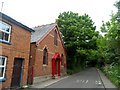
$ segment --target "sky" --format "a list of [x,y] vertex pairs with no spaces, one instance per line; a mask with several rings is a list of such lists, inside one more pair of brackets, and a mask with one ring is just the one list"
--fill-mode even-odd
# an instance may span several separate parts
[[[85,13],[89,15],[97,27],[97,29],[98,31],[101,25],[102,25],[102,21],[108,21],[110,18],[111,13],[114,12],[114,13],[118,11],[117,10],[115,6],[113,4],[117,1],[115,0],[0,0],[0,8],[1,8],[3,13],[11,17],[25,25],[31,28],[37,26],[53,23],[54,23],[57,18],[58,18],[59,14],[64,12],[65,11],[71,11],[75,13],[79,13],[79,15],[84,15]],[[2,2],[4,2],[3,4],[3,8],[2,6]]]

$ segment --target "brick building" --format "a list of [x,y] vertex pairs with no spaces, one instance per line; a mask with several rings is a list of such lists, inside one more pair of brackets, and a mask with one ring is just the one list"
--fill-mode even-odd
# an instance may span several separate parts
[[59,30],[57,24],[53,23],[54,24],[49,24],[41,26],[36,27],[34,28],[35,32],[32,33],[31,38],[31,51],[29,67],[29,76],[28,80],[29,84],[31,84],[35,82],[37,81],[35,80],[39,80],[41,76],[51,76],[53,77],[62,75],[66,72],[65,68],[66,70],[65,64],[66,66],[66,55],[63,42],[61,38],[61,35]]
[[30,46],[31,32],[35,30],[33,30],[26,26],[18,22],[12,18],[0,12],[0,17],[3,17],[1,18],[0,19],[0,83],[1,88],[6,88],[13,87],[21,85],[23,85],[27,84],[28,69]]

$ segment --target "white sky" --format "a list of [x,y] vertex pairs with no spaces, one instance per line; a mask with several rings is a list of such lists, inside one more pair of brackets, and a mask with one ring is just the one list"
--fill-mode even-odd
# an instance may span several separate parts
[[1,3],[0,9],[2,5],[2,2],[4,2],[2,12],[13,18],[18,21],[29,27],[32,27],[45,24],[54,23],[57,18],[59,14],[65,11],[71,11],[75,13],[79,13],[79,15],[83,15],[85,13],[89,15],[95,23],[96,27],[97,25],[97,29],[98,31],[102,23],[102,20],[106,21],[110,19],[110,16],[112,11],[115,12],[117,11],[116,7],[112,5],[117,1],[115,0],[0,0],[0,5]]

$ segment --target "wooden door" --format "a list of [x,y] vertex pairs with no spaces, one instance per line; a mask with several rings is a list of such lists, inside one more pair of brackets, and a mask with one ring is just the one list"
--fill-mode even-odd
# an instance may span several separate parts
[[22,66],[23,62],[24,59],[19,58],[15,58],[14,60],[13,71],[12,76],[11,87],[19,86],[21,82],[22,76],[22,68],[23,64]]

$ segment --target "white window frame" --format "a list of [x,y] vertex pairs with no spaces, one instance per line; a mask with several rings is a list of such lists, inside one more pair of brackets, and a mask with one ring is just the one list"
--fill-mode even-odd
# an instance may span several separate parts
[[6,66],[7,57],[3,56],[0,56],[0,58],[4,58],[5,62],[4,60],[4,65],[0,65],[0,68],[4,68],[3,73],[1,78],[0,76],[0,80],[5,78],[5,74]]
[[[9,32],[6,31],[0,28],[0,31],[5,33],[9,35],[8,38],[8,40],[4,40],[0,39],[1,41],[10,42],[10,37],[11,29],[11,25],[8,24],[2,21],[0,21],[0,23],[5,25],[9,27]],[[1,25],[0,27],[2,27]]]

